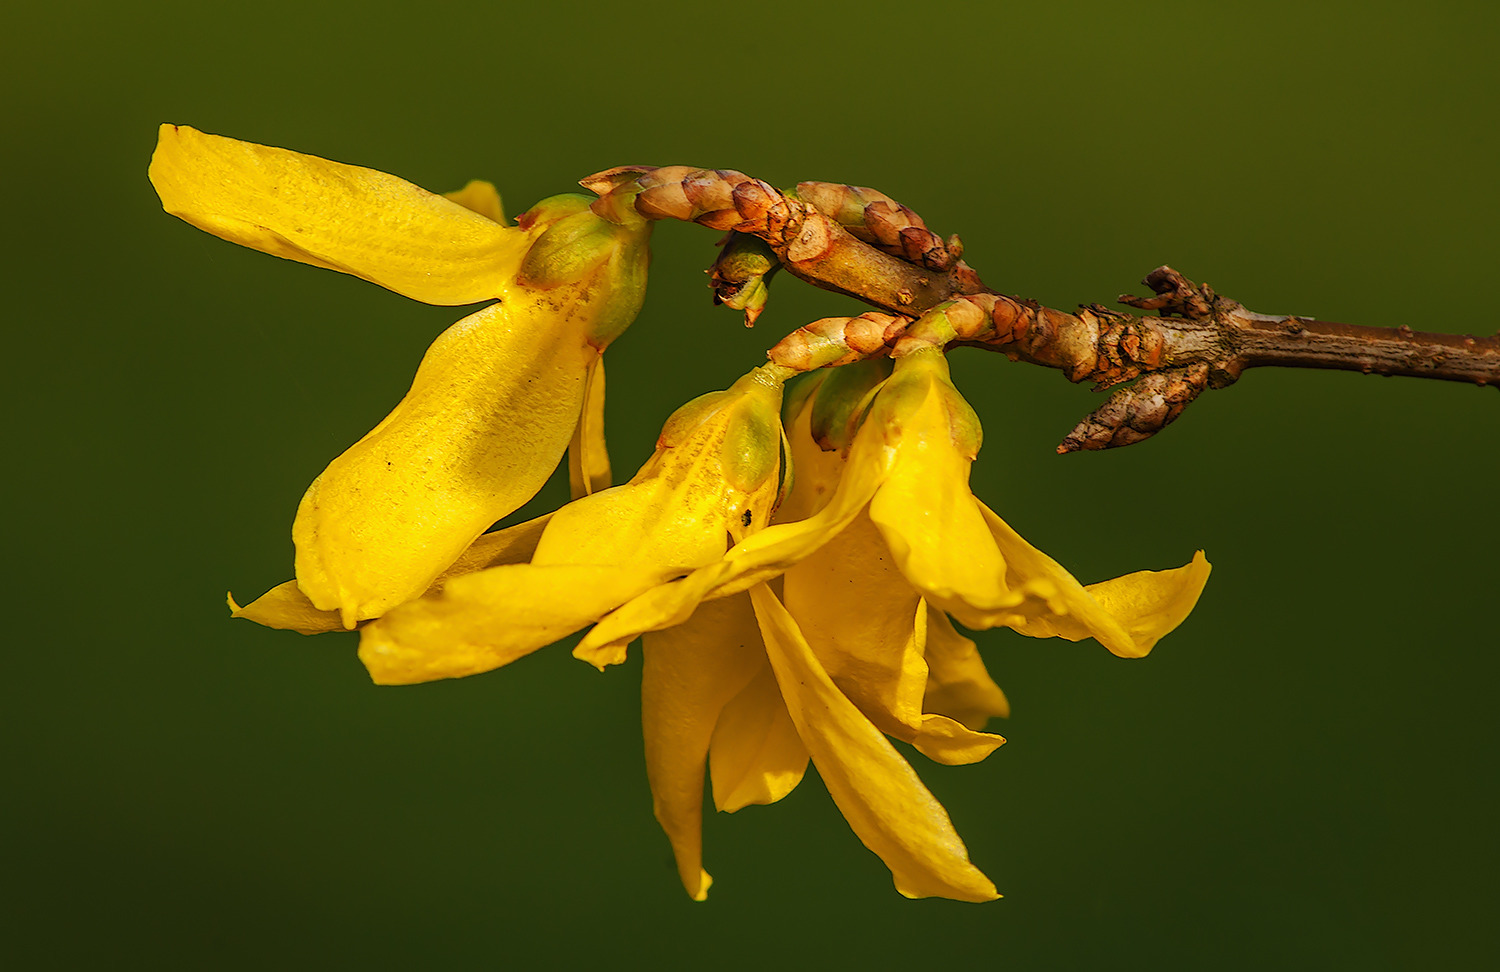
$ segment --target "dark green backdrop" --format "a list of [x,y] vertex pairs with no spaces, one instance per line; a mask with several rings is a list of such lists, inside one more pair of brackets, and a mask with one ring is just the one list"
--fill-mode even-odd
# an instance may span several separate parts
[[[781,184],[812,178],[880,186],[964,241],[987,282],[1063,307],[1128,291],[1164,261],[1259,310],[1487,334],[1496,261],[1496,7],[1478,3],[1176,3],[832,4],[274,3],[33,3],[8,14],[0,73],[4,119],[8,658],[5,686],[4,949],[29,968],[448,968],[660,964],[665,967],[1453,968],[1494,956],[1497,534],[1500,394],[1466,386],[1319,372],[1252,372],[1233,390],[1208,395],[1158,441],[1116,453],[1054,457],[1051,447],[1097,399],[1052,373],[971,352],[953,363],[988,432],[974,487],[1022,532],[1088,581],[1143,567],[1177,566],[1203,546],[1216,567],[1198,611],[1145,662],[1120,661],[1099,647],[986,634],[980,643],[1014,705],[1006,746],[977,768],[918,767],[1006,898],[984,906],[900,899],[813,778],[783,804],[708,821],[708,864],[718,881],[706,905],[685,899],[650,811],[638,730],[638,660],[602,676],[554,648],[485,677],[397,690],[369,685],[347,636],[310,639],[228,621],[223,591],[253,595],[290,575],[290,518],[309,479],[396,402],[428,341],[463,311],[418,305],[364,283],[229,246],[161,213],[145,175],[157,124],[164,120],[379,168],[440,191],[481,176],[499,184],[513,211],[611,164],[684,162],[738,168]],[[852,305],[784,279],[755,331],[709,305],[703,277],[714,233],[665,224],[643,316],[611,353],[609,418],[617,470],[631,472],[675,404],[735,378],[786,330]]]

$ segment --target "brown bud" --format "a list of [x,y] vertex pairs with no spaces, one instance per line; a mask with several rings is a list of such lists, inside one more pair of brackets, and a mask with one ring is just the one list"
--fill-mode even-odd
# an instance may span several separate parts
[[685,194],[681,182],[676,181],[646,188],[639,193],[636,200],[636,211],[649,218],[668,218],[682,220],[691,220],[694,215],[694,207]]
[[1107,401],[1077,425],[1057,448],[1059,454],[1081,451],[1093,451],[1133,444],[1147,439],[1176,419],[1207,385],[1208,364],[1200,363],[1184,368],[1175,368],[1149,374],[1141,378],[1133,385],[1113,393]]

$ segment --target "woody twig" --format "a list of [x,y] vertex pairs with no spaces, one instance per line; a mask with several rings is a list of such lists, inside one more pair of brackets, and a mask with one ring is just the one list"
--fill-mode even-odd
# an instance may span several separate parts
[[1268,366],[1338,369],[1500,386],[1500,334],[1484,337],[1415,332],[1408,327],[1374,327],[1254,312],[1164,265],[1144,278],[1154,296],[1118,298],[1138,314],[1091,304],[1069,313],[992,291],[962,259],[962,242],[933,233],[916,213],[875,189],[808,182],[787,193],[735,171],[676,167],[617,167],[581,182],[602,197],[595,205],[602,216],[624,203],[646,218],[690,221],[732,233],[711,275],[717,301],[745,310],[748,325],[766,303],[765,281],[779,267],[818,287],[850,295],[884,312],[818,321],[792,333],[769,352],[777,362],[803,371],[901,351],[903,341],[982,348],[1061,370],[1071,382],[1092,381],[1098,390],[1124,385],[1074,428],[1058,447],[1059,453],[1110,448],[1144,441],[1173,421],[1204,389],[1228,387],[1248,368]]

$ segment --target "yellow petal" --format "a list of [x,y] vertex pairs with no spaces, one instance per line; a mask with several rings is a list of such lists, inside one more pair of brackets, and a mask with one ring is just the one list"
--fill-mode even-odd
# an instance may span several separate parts
[[727,564],[719,562],[694,571],[687,576],[651,589],[632,599],[601,619],[584,637],[572,652],[573,656],[600,669],[625,662],[628,644],[645,633],[662,630],[686,623],[728,570]]
[[[288,580],[241,609],[230,594],[228,601],[233,618],[245,618],[272,628],[293,630],[303,634],[312,634],[346,630],[337,612],[320,610],[313,606],[294,581]],[[498,531],[483,534],[432,584],[427,593],[435,593],[451,578],[489,567],[526,562],[530,558],[544,527],[551,517],[550,513],[539,518]]]
[[1004,564],[969,488],[970,457],[963,454],[954,439],[946,393],[952,388],[933,383],[918,405],[904,414],[889,474],[870,504],[870,517],[879,528],[907,579],[935,603],[946,605],[955,602],[995,607],[1006,600],[1007,591],[1001,586]]
[[777,576],[818,549],[847,526],[866,507],[884,477],[890,452],[873,439],[846,464],[833,494],[816,514],[795,522],[779,523],[748,535],[727,552],[722,561],[711,563],[660,589],[650,591],[610,615],[585,636],[573,654],[600,667],[623,661],[626,644],[646,632],[685,622],[703,599],[729,597]]
[[435,304],[467,304],[496,297],[516,275],[529,239],[527,232],[506,226],[391,175],[289,151],[207,134],[185,126],[162,125],[149,173],[166,211],[214,235],[279,257],[353,274],[420,301]]
[[528,292],[518,291],[514,299],[484,308],[449,328],[429,349],[406,396],[383,422],[328,466],[304,495],[293,529],[298,584],[319,609],[341,611],[346,628],[419,595],[489,526],[518,508],[536,492],[555,468],[577,423],[588,368],[598,355],[565,320],[557,319]]
[[595,565],[538,566],[522,564],[497,567],[452,579],[440,593],[403,604],[361,629],[359,654],[373,680],[380,684],[405,684],[471,675],[497,668],[580,629],[613,608],[664,579],[660,571]]
[[857,442],[833,495],[822,509],[806,519],[775,524],[744,539],[729,551],[725,558],[730,569],[721,580],[721,588],[743,590],[776,576],[807,557],[845,529],[867,506],[886,476],[888,465],[888,451],[877,447],[859,451]]
[[[809,755],[790,717],[770,665],[762,653],[759,672],[724,708],[714,729],[710,749],[710,773],[715,804],[719,811],[734,812],[746,806],[775,803],[794,790],[805,773]],[[749,602],[742,594],[731,601]]]
[[922,702],[929,671],[923,657],[927,625],[925,604],[897,567],[881,535],[868,516],[861,514],[839,535],[784,574],[784,602],[818,660],[842,692],[881,731],[912,744],[931,759],[951,765],[981,761],[1005,741],[999,736],[977,733],[940,714],[923,714]]
[[[1083,588],[1065,587],[1066,613],[1032,618],[1013,626],[1020,634],[1037,637],[1061,637],[1075,642],[1092,636],[1121,657],[1140,657],[1150,652],[1159,639],[1179,626],[1196,604],[1212,568],[1200,550],[1189,564],[1180,568],[1158,571],[1140,571]],[[1026,543],[1012,533],[1011,547]],[[1017,563],[1025,563],[1018,554]]]
[[572,499],[577,499],[611,487],[611,470],[604,432],[605,374],[601,355],[591,367],[579,420],[568,448],[570,483]]
[[433,593],[454,577],[496,566],[525,563],[530,561],[541,537],[554,514],[550,513],[500,530],[482,534],[462,553],[454,563],[439,576],[427,593]]
[[1159,571],[1140,571],[1107,581],[1086,586],[1086,590],[1106,611],[1120,620],[1142,652],[1149,652],[1158,640],[1182,623],[1196,604],[1208,579],[1211,566],[1200,549],[1189,564],[1181,568]]
[[987,524],[1005,559],[1008,585],[1017,587],[1042,581],[1055,590],[1050,612],[1021,620],[1012,618],[1001,621],[1021,633],[1036,637],[1062,637],[1075,641],[1092,636],[1112,652],[1122,657],[1141,657],[1150,650],[1150,645],[1139,644],[1119,618],[1107,610],[1063,567],[1027,542],[989,508],[979,504]]
[[837,688],[818,662],[789,614],[768,588],[761,584],[750,591],[768,655],[789,712],[830,793],[858,837],[890,867],[898,891],[908,897],[940,896],[969,901],[987,901],[998,897],[992,883],[968,861],[966,849],[943,808],[884,737]]
[[492,183],[482,180],[471,180],[462,189],[445,193],[444,197],[464,207],[497,223],[503,224],[506,222],[501,198],[496,188]]
[[685,496],[669,482],[657,477],[612,488],[572,502],[555,512],[531,560],[536,565],[587,563],[680,568],[676,573],[683,573],[720,557],[726,543],[722,502],[692,502],[696,499],[720,500],[719,496]]
[[270,590],[244,607],[238,605],[231,594],[228,598],[232,618],[244,618],[275,629],[291,630],[306,635],[345,630],[336,611],[321,611],[314,607],[298,587],[295,581],[288,581]]
[[684,887],[694,900],[704,900],[711,880],[701,863],[702,808],[705,762],[716,723],[723,707],[743,689],[764,662],[764,653],[748,597],[737,597],[706,605],[688,624],[649,635],[645,638],[642,683],[642,717],[647,771],[656,817],[670,840]]
[[927,635],[924,655],[929,671],[923,703],[923,711],[947,716],[974,730],[982,730],[991,716],[1008,717],[1010,713],[1009,701],[990,676],[973,641],[959,633],[942,611],[929,608]]

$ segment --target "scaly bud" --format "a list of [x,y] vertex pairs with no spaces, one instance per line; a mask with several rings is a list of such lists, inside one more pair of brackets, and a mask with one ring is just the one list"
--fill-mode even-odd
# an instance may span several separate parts
[[745,311],[745,326],[753,326],[763,310],[769,296],[768,281],[782,267],[770,246],[757,237],[731,232],[726,238],[719,256],[710,270],[710,284],[714,291],[714,303]]

